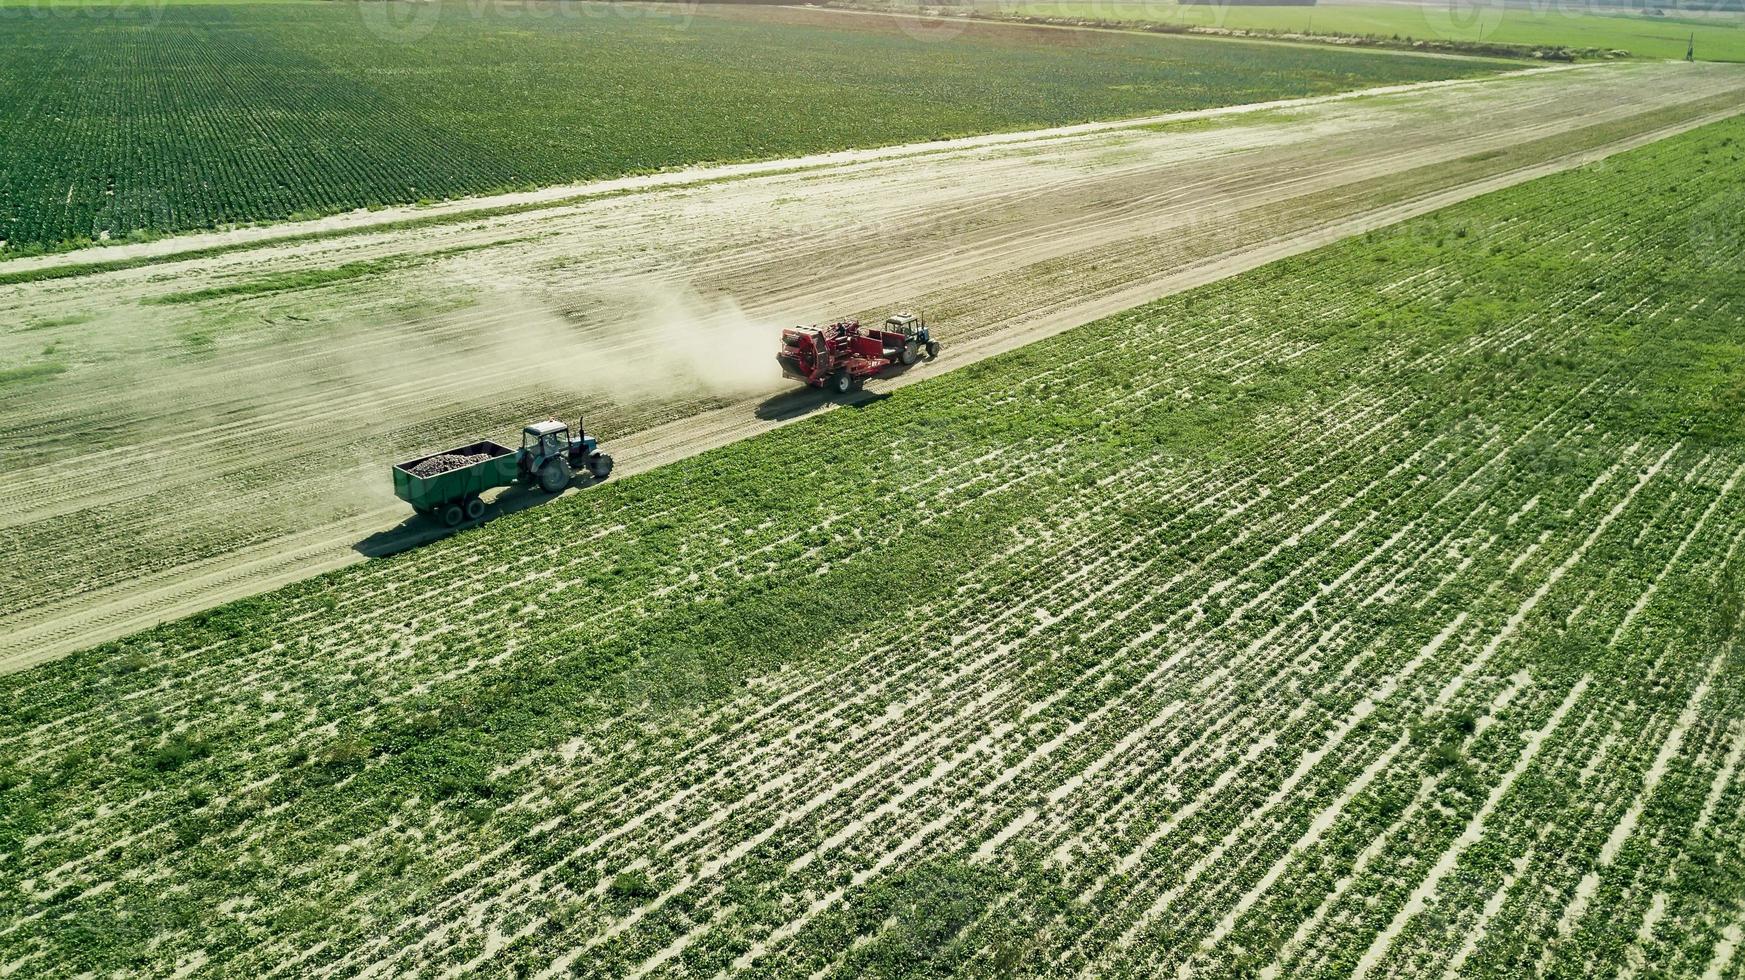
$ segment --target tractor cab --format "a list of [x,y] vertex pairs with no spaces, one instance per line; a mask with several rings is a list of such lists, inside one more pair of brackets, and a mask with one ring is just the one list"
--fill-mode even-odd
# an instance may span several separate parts
[[885,322],[886,329],[892,332],[902,333],[907,340],[918,341],[924,345],[930,338],[927,326],[923,319],[911,313],[903,312],[891,316]]
[[901,312],[888,317],[884,324],[884,331],[887,335],[900,336],[903,342],[893,345],[901,362],[905,365],[913,364],[923,352],[930,359],[937,357],[939,350],[939,344],[932,339],[929,327],[921,317],[909,312]]
[[518,454],[520,470],[526,480],[537,483],[548,492],[558,492],[567,487],[577,469],[586,469],[597,480],[603,480],[610,472],[613,464],[610,456],[599,451],[596,439],[587,435],[580,421],[573,439],[566,422],[555,419],[528,424],[523,431],[523,444]]
[[527,425],[523,432],[522,455],[541,462],[548,458],[568,455],[570,451],[570,441],[567,423],[554,419]]

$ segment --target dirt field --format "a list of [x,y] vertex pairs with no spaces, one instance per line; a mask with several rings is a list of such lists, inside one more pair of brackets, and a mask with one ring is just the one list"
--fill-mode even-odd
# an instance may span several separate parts
[[[392,227],[309,241],[261,241],[220,255],[0,288],[0,363],[23,365],[0,388],[0,671],[19,667],[314,572],[414,544],[430,534],[390,492],[388,464],[483,437],[512,441],[525,420],[582,412],[629,475],[824,407],[773,376],[774,329],[782,325],[912,306],[927,313],[948,349],[939,363],[885,384],[904,383],[1169,292],[1549,171],[1589,163],[1624,148],[1738,111],[1745,71],[1715,65],[1637,64],[1599,66],[1254,110],[1088,127],[624,182],[587,197],[551,191],[545,203],[477,201],[478,217],[416,228]],[[326,222],[332,228],[405,218],[389,213]],[[509,491],[498,507],[535,506],[538,496]]]

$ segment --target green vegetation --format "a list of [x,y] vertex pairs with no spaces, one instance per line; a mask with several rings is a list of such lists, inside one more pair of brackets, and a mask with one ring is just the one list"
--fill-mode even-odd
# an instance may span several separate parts
[[72,326],[87,322],[90,317],[86,315],[69,315],[65,316],[39,318],[28,320],[19,328],[21,332],[27,332],[54,329],[59,327]]
[[704,976],[735,967],[776,975],[1170,975],[1184,963],[1204,975],[1350,975],[1582,975],[1595,956],[1694,977],[1731,951],[1745,873],[1740,579],[1745,561],[1745,243],[1707,203],[1735,190],[1745,155],[1745,120],[1734,120],[1162,301],[856,406],[504,519],[398,558],[364,564],[0,680],[0,912],[9,970],[160,974],[201,962],[231,974],[562,970]]
[[223,297],[260,295],[328,285],[383,273],[405,265],[406,261],[398,257],[385,258],[346,263],[337,267],[275,274],[247,281],[202,289],[165,294],[153,301],[164,304],[175,304],[197,302]]
[[62,12],[0,8],[0,31],[8,56],[0,65],[0,236],[10,253],[554,184],[715,161],[753,159],[1246,102],[1487,71],[1483,64],[1102,34],[1068,35],[985,25],[968,29],[945,49],[907,35],[889,20],[798,11],[728,9],[689,17],[683,7],[626,8],[577,4],[399,4],[347,3],[131,6]]
[[413,254],[402,254],[345,263],[339,266],[274,274],[213,287],[164,294],[150,301],[159,304],[183,304],[227,297],[255,296],[330,285],[377,275],[452,256],[527,241],[524,236],[480,244],[454,247]]
[[986,13],[1025,17],[1064,18],[1254,31],[1499,44],[1601,51],[1624,50],[1637,57],[1683,60],[1693,35],[1697,60],[1745,62],[1745,12],[1708,16],[1566,11],[1556,5],[1513,5],[1426,0],[1422,5],[1371,3],[1270,6],[1263,5],[1179,4],[1165,0],[975,0],[974,7]]
[[[45,379],[62,373],[66,370],[65,365],[57,362],[45,362],[12,368],[0,368],[0,389],[32,381]],[[52,349],[44,353],[53,353]]]

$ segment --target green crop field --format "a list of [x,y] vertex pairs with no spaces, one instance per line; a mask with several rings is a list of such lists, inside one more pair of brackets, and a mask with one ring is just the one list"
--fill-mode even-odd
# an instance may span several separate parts
[[1745,120],[1735,119],[1165,300],[896,392],[382,559],[0,680],[0,970],[14,976],[160,974],[203,966],[234,976],[445,975],[485,965],[518,975],[1061,976],[1559,975],[1738,976],[1745,865],[1745,605],[1745,239],[1739,225]]
[[1459,0],[1427,0],[1417,5],[1401,3],[1338,3],[1285,6],[1208,4],[1179,4],[1165,0],[976,0],[973,6],[985,12],[1020,16],[1078,18],[1116,22],[1137,22],[1256,31],[1490,43],[1628,52],[1635,57],[1683,60],[1693,39],[1698,60],[1745,61],[1745,12],[1651,15],[1638,12],[1546,4],[1509,5],[1502,2],[1463,2]]
[[885,19],[742,9],[692,14],[682,6],[646,10],[591,4],[429,4],[337,3],[0,8],[0,35],[8,56],[0,64],[0,223],[1,255],[74,244],[561,183],[712,161],[765,158],[1346,90],[1373,84],[1478,74],[1496,65],[1168,39],[976,27],[941,46],[910,36]]

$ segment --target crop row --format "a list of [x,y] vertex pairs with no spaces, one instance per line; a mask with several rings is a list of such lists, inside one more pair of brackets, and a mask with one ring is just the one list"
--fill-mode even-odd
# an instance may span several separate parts
[[0,968],[46,974],[204,967],[266,975],[461,975],[485,967],[606,976],[947,974],[1385,976],[1739,972],[1745,685],[1737,654],[1745,524],[1739,335],[1745,304],[1729,255],[1689,235],[1689,210],[1736,178],[1745,123],[1726,123],[1242,276],[680,464],[0,681],[11,709],[0,728]]

